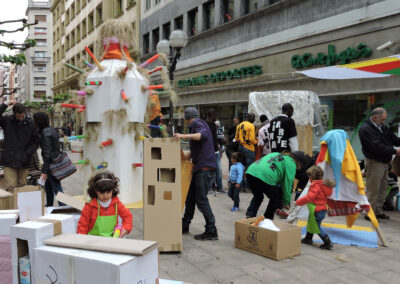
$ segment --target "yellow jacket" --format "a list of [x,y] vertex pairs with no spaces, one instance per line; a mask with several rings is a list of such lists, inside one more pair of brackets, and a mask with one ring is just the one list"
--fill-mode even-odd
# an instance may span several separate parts
[[251,123],[247,121],[244,121],[238,125],[236,129],[236,133],[235,137],[236,141],[239,141],[240,145],[251,151],[255,151],[255,146],[257,143],[257,141],[255,133],[255,126]]

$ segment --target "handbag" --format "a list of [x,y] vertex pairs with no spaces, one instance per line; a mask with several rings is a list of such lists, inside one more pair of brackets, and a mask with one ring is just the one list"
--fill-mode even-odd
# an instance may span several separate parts
[[66,152],[61,152],[59,156],[52,162],[49,164],[49,168],[51,173],[57,180],[61,180],[71,175],[77,171],[77,170],[75,166],[69,158]]

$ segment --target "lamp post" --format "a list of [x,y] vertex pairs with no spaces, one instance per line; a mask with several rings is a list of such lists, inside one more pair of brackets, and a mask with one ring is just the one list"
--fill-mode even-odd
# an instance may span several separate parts
[[[176,65],[181,55],[181,49],[187,45],[188,41],[188,36],[184,31],[180,30],[174,30],[171,34],[168,41],[165,39],[158,42],[156,49],[158,53],[163,53],[169,55],[169,64],[168,69],[169,73],[169,77],[171,85],[171,90],[173,90],[174,82],[174,72],[176,69]],[[169,115],[170,123],[169,121],[170,134],[173,135],[175,130],[174,129],[174,106],[172,100],[170,96],[169,105]]]

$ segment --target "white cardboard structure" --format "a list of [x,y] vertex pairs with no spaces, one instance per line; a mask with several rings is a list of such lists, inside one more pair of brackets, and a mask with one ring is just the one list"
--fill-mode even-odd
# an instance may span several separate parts
[[[148,86],[147,80],[137,71],[136,66],[127,72],[126,76],[123,80],[117,74],[120,70],[124,69],[126,65],[126,61],[122,60],[103,60],[101,64],[105,69],[103,72],[95,68],[85,81],[102,81],[102,86],[89,86],[88,88],[93,90],[94,94],[86,96],[86,108],[87,126],[94,127],[97,137],[91,137],[85,139],[84,150],[84,159],[88,159],[94,167],[104,162],[108,163],[107,169],[114,173],[120,180],[119,188],[120,192],[119,197],[124,204],[142,201],[143,171],[141,167],[133,168],[132,163],[143,163],[143,142],[136,143],[134,138],[136,133],[132,123],[143,123],[146,111],[148,100],[148,94],[141,89],[142,86]],[[113,144],[102,149],[99,147],[100,143],[112,138]],[[125,102],[121,97],[120,93],[123,88],[130,102]],[[85,186],[92,173],[88,167],[86,167],[86,175]],[[126,110],[126,116],[120,115],[121,110]]]
[[8,213],[4,214],[0,213],[0,236],[6,236],[10,235],[10,230],[11,226],[15,225],[17,222],[18,217],[18,213]]

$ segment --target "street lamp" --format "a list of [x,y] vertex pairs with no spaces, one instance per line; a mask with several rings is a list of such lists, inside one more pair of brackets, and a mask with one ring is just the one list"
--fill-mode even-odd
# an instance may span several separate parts
[[[184,31],[180,30],[174,30],[171,34],[168,41],[165,39],[158,42],[156,49],[158,53],[163,53],[169,55],[169,64],[168,69],[169,73],[169,77],[171,85],[171,90],[173,90],[174,70],[175,72],[177,62],[181,55],[181,49],[187,45],[188,41],[188,36]],[[174,132],[174,120],[173,116],[174,112],[173,107],[173,102],[170,96],[169,107],[170,131],[172,135]]]

